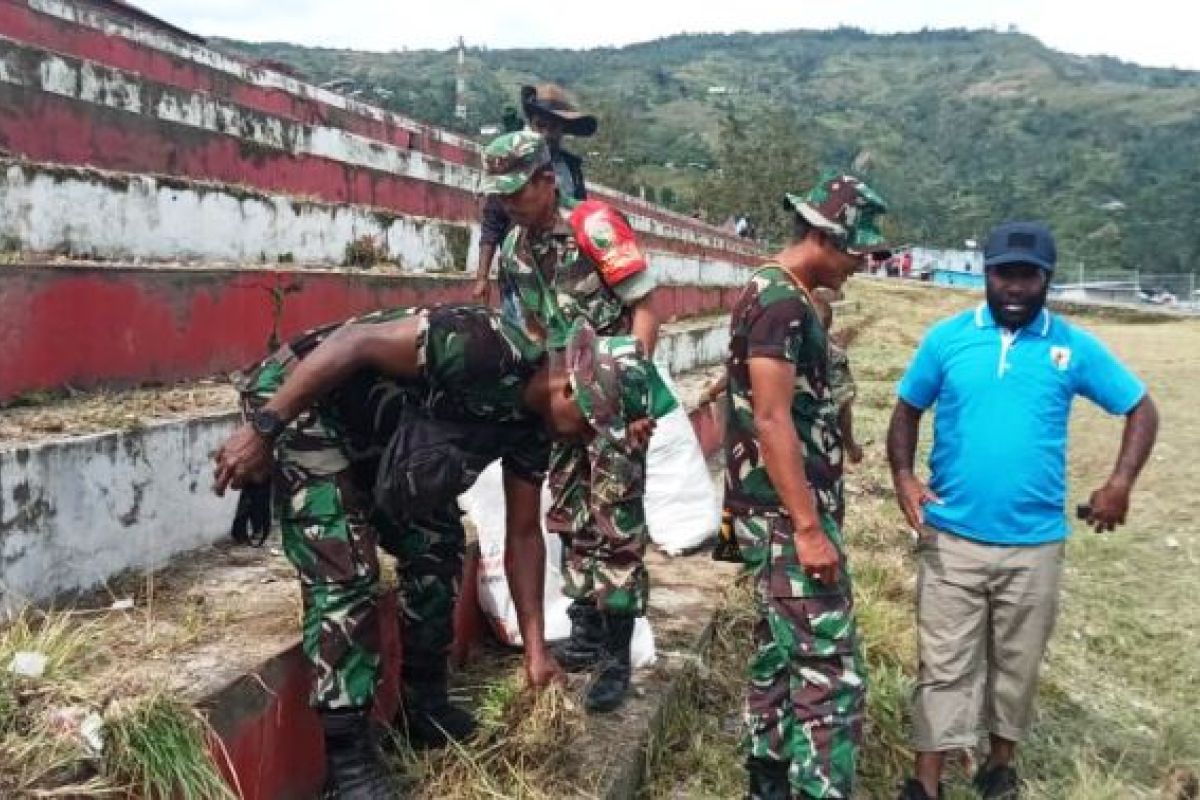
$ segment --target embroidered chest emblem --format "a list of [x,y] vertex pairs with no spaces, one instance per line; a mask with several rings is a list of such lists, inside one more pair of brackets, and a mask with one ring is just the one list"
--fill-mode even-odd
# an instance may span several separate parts
[[1069,347],[1061,346],[1052,346],[1049,352],[1051,363],[1060,371],[1064,371],[1069,368],[1071,357],[1071,351]]

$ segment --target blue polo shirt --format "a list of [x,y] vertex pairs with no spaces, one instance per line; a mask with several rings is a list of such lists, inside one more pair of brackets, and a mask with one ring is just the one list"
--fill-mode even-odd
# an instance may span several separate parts
[[925,504],[925,521],[937,528],[989,544],[1036,545],[1065,539],[1070,529],[1064,510],[1066,491],[1066,456],[1069,414],[1074,396],[1083,395],[1111,414],[1127,414],[1145,397],[1145,386],[1095,336],[1045,311],[1015,334],[998,326],[986,304],[940,322],[927,333],[898,387],[899,398],[922,411],[936,404],[930,487],[944,504]]

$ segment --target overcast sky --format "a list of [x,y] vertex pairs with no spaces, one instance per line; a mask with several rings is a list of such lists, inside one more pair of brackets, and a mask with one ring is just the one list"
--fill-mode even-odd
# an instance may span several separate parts
[[470,45],[485,45],[492,48],[617,46],[684,32],[772,31],[852,25],[876,33],[955,27],[1007,29],[1010,24],[1057,49],[1080,54],[1106,54],[1146,65],[1200,69],[1200,47],[1195,36],[1200,29],[1200,4],[1181,0],[1154,0],[1088,4],[1055,0],[846,0],[811,2],[800,0],[710,0],[701,3],[670,0],[607,0],[571,3],[559,0],[306,0],[133,0],[136,5],[193,33],[255,41],[287,41],[305,45],[380,50],[408,48],[448,48],[462,35]]

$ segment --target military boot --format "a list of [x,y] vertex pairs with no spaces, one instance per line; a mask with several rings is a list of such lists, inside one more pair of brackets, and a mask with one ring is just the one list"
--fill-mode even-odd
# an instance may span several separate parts
[[591,601],[576,600],[572,602],[567,612],[571,622],[570,638],[551,643],[550,649],[558,663],[569,672],[583,671],[595,666],[604,656],[604,629],[601,613]]
[[603,713],[615,710],[622,702],[629,688],[631,675],[631,643],[636,617],[603,613],[602,617],[604,629],[604,655],[590,684],[585,700],[585,707],[588,712]]
[[746,766],[748,777],[748,787],[747,800],[789,800],[791,793],[788,777],[789,763],[752,757],[747,759]]
[[398,787],[382,760],[370,728],[367,709],[350,709],[349,710],[323,711],[320,715],[324,736],[326,767],[326,777],[322,795],[323,800],[392,800],[399,796]]
[[444,747],[449,741],[462,742],[470,738],[476,730],[476,722],[469,712],[451,703],[448,693],[448,670],[444,661],[437,665],[403,665],[403,706],[400,711],[397,728],[406,731],[410,746],[415,749]]

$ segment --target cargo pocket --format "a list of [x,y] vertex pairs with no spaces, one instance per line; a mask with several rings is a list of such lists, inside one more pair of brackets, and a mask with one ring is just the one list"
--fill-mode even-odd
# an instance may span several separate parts
[[807,575],[802,567],[793,537],[793,526],[790,518],[782,516],[769,519],[770,525],[767,572],[767,594],[774,598],[801,598],[848,594],[850,590],[850,580],[846,558],[835,523],[829,515],[822,515],[822,524],[830,541],[841,556],[840,570],[835,584],[824,583]]
[[848,596],[841,594],[825,594],[808,597],[774,597],[770,598],[771,613],[769,619],[772,635],[776,642],[787,649],[793,657],[823,657],[854,654],[857,633],[853,605]]

